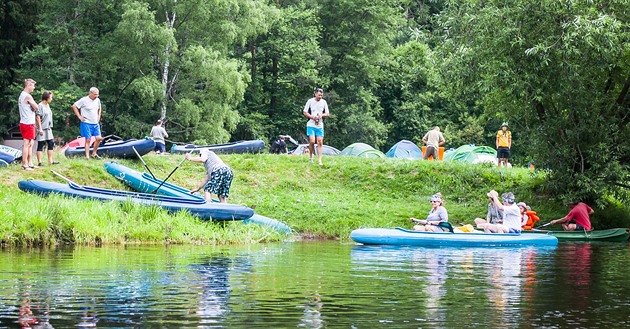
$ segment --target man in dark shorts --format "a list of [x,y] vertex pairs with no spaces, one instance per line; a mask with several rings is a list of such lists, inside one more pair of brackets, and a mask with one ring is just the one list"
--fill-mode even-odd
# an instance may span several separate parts
[[510,154],[510,152],[512,141],[511,131],[508,130],[508,123],[504,122],[501,127],[501,130],[498,131],[496,135],[496,146],[497,150],[498,166],[502,164],[506,167],[508,167],[508,161]]
[[564,231],[590,231],[591,229],[590,215],[594,213],[594,210],[583,202],[575,202],[568,205],[571,209],[569,213],[564,217],[550,222],[551,225],[562,224]]

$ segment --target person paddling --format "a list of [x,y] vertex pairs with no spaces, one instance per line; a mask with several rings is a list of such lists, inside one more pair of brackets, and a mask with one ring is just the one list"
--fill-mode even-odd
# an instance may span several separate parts
[[552,225],[558,224],[562,224],[564,231],[590,231],[592,227],[591,228],[590,216],[595,212],[592,208],[586,204],[582,202],[573,202],[568,205],[571,209],[569,213],[565,217],[551,221],[549,224]]

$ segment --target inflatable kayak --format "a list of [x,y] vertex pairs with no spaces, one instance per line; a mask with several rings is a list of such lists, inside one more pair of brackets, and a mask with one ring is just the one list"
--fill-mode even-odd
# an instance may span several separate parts
[[15,160],[15,156],[0,150],[0,156],[1,166],[7,166]]
[[[157,179],[147,173],[138,171],[125,166],[115,161],[109,161],[104,163],[106,171],[131,188],[139,192],[163,195],[188,199],[205,201],[204,197],[197,193],[191,194],[189,190],[174,184]],[[244,220],[244,223],[251,223],[269,227],[279,232],[285,233],[289,233],[293,230],[289,226],[277,220],[257,214],[253,214],[250,218]]]
[[557,231],[533,229],[534,230],[523,231],[523,233],[552,235],[556,237],[561,241],[597,241],[620,242],[627,242],[630,237],[630,235],[627,228],[615,228],[611,229],[586,231]]
[[244,140],[240,141],[222,144],[218,144],[202,146],[198,146],[193,144],[181,145],[177,145],[173,144],[170,153],[188,153],[191,151],[199,153],[198,152],[203,149],[207,149],[219,154],[231,154],[254,153],[261,153],[265,146],[264,140]]
[[466,233],[436,232],[422,232],[398,228],[389,229],[383,228],[360,228],[351,232],[350,238],[356,242],[367,245],[397,245],[420,246],[469,246],[473,247],[482,246],[506,246],[545,245],[558,245],[558,240],[554,235],[536,234],[514,234],[480,233],[476,232]]
[[15,160],[21,159],[22,155],[22,151],[19,149],[14,148],[4,145],[0,145],[0,152],[3,152],[8,154],[14,157],[14,161]]
[[239,205],[214,203],[209,203],[202,200],[195,200],[159,195],[104,189],[71,183],[65,184],[36,180],[23,180],[18,183],[19,189],[26,192],[34,193],[44,195],[55,193],[73,197],[106,201],[119,201],[124,202],[129,201],[149,206],[158,206],[171,212],[187,211],[198,218],[218,221],[231,220],[243,220],[249,218],[254,214],[253,210],[247,207]]
[[[138,157],[132,148],[135,148],[139,155],[143,155],[152,151],[155,147],[155,141],[151,139],[129,139],[131,140],[119,141],[114,141],[99,145],[97,152],[99,155],[114,158],[134,159]],[[85,147],[78,146],[76,147],[67,147],[64,153],[66,157],[83,156],[85,155]],[[93,149],[90,146],[90,155]]]

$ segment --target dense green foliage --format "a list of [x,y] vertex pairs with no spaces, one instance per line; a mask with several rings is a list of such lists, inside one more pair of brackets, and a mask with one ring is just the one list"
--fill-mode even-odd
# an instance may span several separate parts
[[[430,209],[429,196],[439,191],[445,196],[450,222],[456,225],[473,223],[474,218],[485,216],[487,201],[486,193],[490,190],[513,191],[519,201],[524,201],[537,211],[543,222],[562,217],[569,209],[543,192],[547,172],[499,168],[491,166],[394,159],[373,159],[339,156],[326,158],[324,167],[310,164],[305,156],[260,155],[226,155],[222,158],[233,168],[235,175],[229,202],[253,206],[258,214],[274,218],[292,227],[301,238],[334,238],[347,239],[352,230],[362,226],[375,227],[412,227],[408,217],[424,218]],[[46,198],[18,191],[17,182],[22,179],[62,180],[43,168],[28,173],[15,165],[4,169],[0,185],[0,201],[4,204],[0,226],[0,242],[21,245],[73,243],[80,244],[166,243],[235,244],[275,241],[286,238],[281,234],[256,225],[244,225],[239,222],[215,223],[200,221],[186,214],[173,215],[154,207],[145,207],[130,203],[122,204],[70,199],[54,196]],[[62,164],[53,168],[78,184],[118,189],[126,188],[103,168],[102,161],[61,158]],[[605,228],[630,226],[627,207],[609,202],[604,209],[597,207],[593,222],[595,228]],[[168,181],[184,187],[195,188],[205,173],[202,165],[185,161]],[[145,160],[157,178],[165,178],[181,160],[183,155],[162,156],[146,155]],[[146,171],[139,161],[119,160],[123,164],[141,171]]]
[[626,1],[530,0],[486,1],[466,0],[389,0],[377,2],[360,0],[279,1],[247,0],[185,0],[61,1],[4,1],[0,19],[3,73],[0,77],[0,105],[5,109],[0,116],[0,131],[18,124],[16,101],[24,77],[38,80],[37,101],[43,89],[53,90],[56,96],[52,104],[56,133],[67,141],[78,134],[78,122],[69,106],[92,86],[99,86],[104,107],[102,132],[133,139],[147,135],[154,120],[162,118],[173,142],[205,144],[259,138],[268,141],[278,134],[289,134],[304,142],[305,119],[301,110],[315,87],[323,87],[333,115],[326,123],[326,142],[340,149],[355,142],[364,142],[384,151],[403,138],[419,143],[424,133],[437,124],[444,131],[448,148],[470,143],[494,146],[494,136],[502,121],[509,121],[514,135],[512,163],[523,166],[532,160],[538,168],[549,169],[547,192],[568,199],[576,198],[604,204],[608,200],[629,201],[630,127],[630,47],[629,11]]

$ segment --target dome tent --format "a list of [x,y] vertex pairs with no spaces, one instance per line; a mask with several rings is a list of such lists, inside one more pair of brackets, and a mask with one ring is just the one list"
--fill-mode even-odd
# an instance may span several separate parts
[[422,160],[422,152],[420,148],[414,143],[410,141],[406,140],[401,140],[390,148],[390,150],[386,154],[387,157],[394,158],[400,158],[413,159]]
[[383,158],[386,156],[382,152],[375,149],[371,146],[367,144],[363,143],[355,143],[348,146],[341,151],[340,155],[371,158]]
[[497,154],[496,150],[488,146],[475,146],[473,143],[468,145],[463,145],[453,151],[447,152],[444,155],[444,161],[454,161],[471,163],[475,164],[476,163],[491,162],[489,163],[497,164]]

